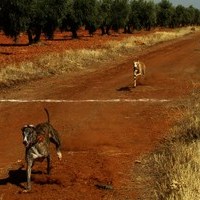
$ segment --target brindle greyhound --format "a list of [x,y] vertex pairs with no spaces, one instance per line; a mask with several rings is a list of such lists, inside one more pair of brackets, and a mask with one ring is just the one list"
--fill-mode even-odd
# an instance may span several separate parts
[[53,127],[50,123],[49,114],[48,110],[46,108],[45,111],[47,115],[47,122],[43,123],[41,123],[35,126],[33,125],[26,125],[22,128],[23,140],[23,144],[24,144],[26,148],[25,157],[27,164],[27,187],[26,191],[31,190],[31,170],[34,163],[34,161],[43,159],[41,160],[47,159],[47,173],[50,174],[51,167],[50,166],[50,153],[49,146],[51,141],[56,147],[58,157],[61,161],[62,155],[62,154],[60,150],[60,145],[61,145],[60,141],[59,134]]

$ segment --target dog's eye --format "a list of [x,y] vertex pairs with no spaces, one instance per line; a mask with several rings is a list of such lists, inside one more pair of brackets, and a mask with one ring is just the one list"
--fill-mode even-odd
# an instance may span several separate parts
[[24,132],[22,133],[23,137],[26,137],[28,135]]

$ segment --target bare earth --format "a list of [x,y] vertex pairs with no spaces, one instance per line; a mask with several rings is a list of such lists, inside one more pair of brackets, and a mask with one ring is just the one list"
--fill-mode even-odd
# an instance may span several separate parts
[[[107,66],[103,66],[95,71],[86,73],[67,74],[37,81],[23,86],[19,86],[11,90],[5,91],[0,94],[0,99],[49,100],[75,100],[77,101],[53,102],[30,102],[20,103],[0,102],[0,128],[1,132],[0,147],[0,199],[4,200],[17,199],[23,200],[28,199],[97,200],[104,199],[121,200],[130,199],[135,200],[143,192],[136,189],[136,182],[134,174],[134,166],[143,154],[152,150],[158,142],[167,132],[175,118],[172,114],[170,107],[171,103],[186,97],[192,92],[194,88],[199,88],[200,74],[200,33],[195,33],[174,41],[159,44],[143,51],[139,56],[140,60],[144,61],[147,66],[147,76],[136,89],[131,87],[132,73],[132,58],[118,58]],[[59,161],[52,145],[52,173],[50,177],[46,173],[46,163],[35,163],[32,178],[32,191],[28,193],[22,193],[26,182],[26,175],[24,163],[24,148],[22,143],[21,128],[24,124],[35,124],[46,121],[44,106],[50,111],[51,124],[61,133],[62,143],[63,160]],[[131,101],[129,100],[152,99],[156,101]],[[160,100],[168,100],[171,102],[164,102]],[[97,100],[95,101],[84,101],[86,100]]]

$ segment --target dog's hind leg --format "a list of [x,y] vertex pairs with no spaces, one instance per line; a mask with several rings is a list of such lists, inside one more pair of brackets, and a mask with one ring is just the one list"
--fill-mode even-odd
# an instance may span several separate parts
[[57,155],[60,161],[62,158],[62,154],[60,148],[60,144],[61,146],[60,141],[58,138],[55,140],[52,138],[51,137],[51,142],[55,144],[56,148]]
[[60,150],[60,148],[56,148],[57,152],[57,157],[58,155],[59,160],[62,160],[62,154]]
[[60,149],[61,143],[59,138],[59,134],[52,126],[52,130],[50,132],[50,140],[54,145],[55,143],[58,158],[61,160],[62,158],[62,154]]

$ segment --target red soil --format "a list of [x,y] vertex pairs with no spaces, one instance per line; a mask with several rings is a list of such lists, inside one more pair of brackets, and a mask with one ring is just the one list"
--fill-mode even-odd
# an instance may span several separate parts
[[[147,76],[136,89],[132,89],[131,84],[131,72],[132,58],[113,61],[110,65],[89,73],[83,73],[69,74],[48,78],[17,87],[0,94],[0,99],[63,99],[68,100],[107,99],[166,99],[171,101],[170,103],[164,102],[114,102],[106,103],[99,102],[49,103],[0,103],[0,125],[1,129],[0,152],[0,200],[15,199],[25,200],[30,199],[65,199],[69,200],[130,199],[137,199],[137,194],[143,192],[136,189],[136,181],[134,177],[134,165],[139,156],[152,150],[160,139],[165,135],[175,117],[171,114],[170,105],[177,100],[184,98],[195,88],[199,87],[200,75],[199,71],[200,61],[199,33],[195,33],[178,40],[157,45],[146,50],[139,55],[140,59],[147,64]],[[46,175],[45,163],[38,163],[33,167],[32,182],[32,191],[28,193],[22,192],[26,182],[24,162],[24,148],[22,143],[21,128],[26,123],[37,124],[47,119],[43,110],[45,106],[50,112],[51,123],[61,133],[63,160],[59,162],[56,157],[54,148],[52,146],[52,172],[51,176]],[[11,62],[21,60],[20,56],[30,58],[44,52],[44,47],[50,51],[63,51],[70,43],[74,48],[85,47],[89,44],[88,48],[94,48],[111,38],[109,37],[95,38],[84,38],[74,41],[42,41],[45,45],[26,47],[1,46],[1,62]],[[4,55],[3,52],[10,52],[12,55]],[[107,189],[98,186],[113,186]],[[124,36],[119,36],[118,39]]]
[[66,50],[73,49],[79,49],[83,48],[92,49],[99,48],[103,44],[109,40],[120,40],[128,35],[124,34],[113,34],[110,36],[101,36],[99,31],[92,37],[91,37],[84,31],[79,31],[78,36],[79,34],[79,39],[72,39],[70,33],[65,33],[67,32],[61,33],[56,33],[55,36],[54,40],[46,40],[42,35],[41,40],[42,41],[37,44],[29,46],[26,44],[28,44],[27,35],[21,35],[17,44],[14,43],[11,38],[6,37],[3,33],[1,33],[0,38],[0,62],[3,63],[7,64],[8,63],[19,62],[32,59],[39,57],[43,54],[49,53],[52,52],[62,52]]
[[[0,61],[2,64],[7,64],[15,62],[16,63],[28,60],[37,58],[44,54],[52,52],[62,52],[66,50],[73,49],[81,49],[83,48],[88,49],[92,49],[101,48],[103,44],[110,40],[119,41],[126,37],[134,36],[134,35],[119,33],[121,34],[113,33],[110,35],[101,36],[100,31],[97,31],[92,37],[88,35],[87,31],[81,30],[78,33],[79,39],[71,39],[71,33],[69,32],[60,33],[60,32],[55,33],[54,40],[46,40],[43,35],[39,43],[34,45],[28,46],[28,42],[27,35],[21,35],[17,44],[14,43],[12,39],[7,37],[0,31]],[[153,31],[149,32],[142,31],[134,34],[136,36],[153,33],[154,29]]]

